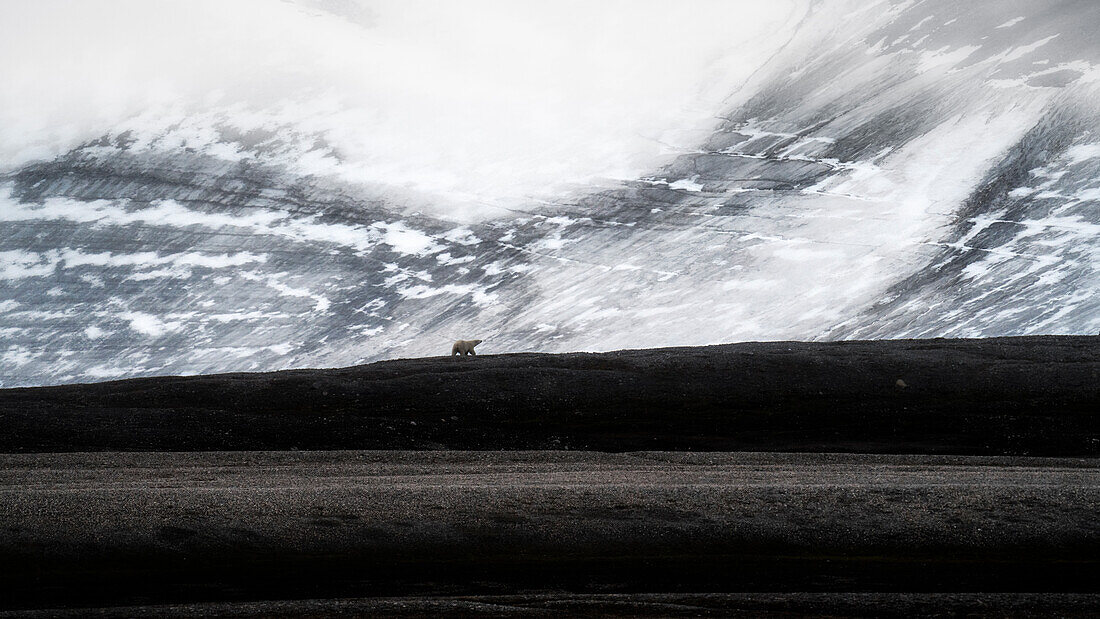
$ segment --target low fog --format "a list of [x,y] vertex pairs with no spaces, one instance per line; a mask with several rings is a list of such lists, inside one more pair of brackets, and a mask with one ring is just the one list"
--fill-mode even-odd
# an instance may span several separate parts
[[140,148],[191,147],[231,159],[255,156],[246,145],[224,142],[215,127],[274,132],[286,143],[263,155],[300,173],[332,175],[349,182],[421,195],[456,217],[499,214],[497,208],[558,196],[568,189],[638,176],[693,143],[711,127],[743,82],[785,43],[808,6],[792,0],[657,2],[493,2],[305,0],[208,0],[42,0],[0,4],[0,21],[7,25],[0,47],[0,171],[55,156],[87,140],[129,130]]

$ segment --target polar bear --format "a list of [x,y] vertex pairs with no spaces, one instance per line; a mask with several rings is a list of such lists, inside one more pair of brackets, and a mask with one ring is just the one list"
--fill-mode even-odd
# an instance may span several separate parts
[[473,348],[484,340],[458,340],[453,344],[451,352],[452,356],[457,355],[463,356],[468,355],[472,355],[477,356]]

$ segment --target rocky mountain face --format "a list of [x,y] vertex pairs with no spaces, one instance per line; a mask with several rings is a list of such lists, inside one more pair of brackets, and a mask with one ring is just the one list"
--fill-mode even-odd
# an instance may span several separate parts
[[57,158],[9,167],[0,180],[0,378],[4,387],[140,376],[346,365],[391,357],[445,354],[455,338],[485,339],[478,352],[602,350],[754,340],[965,337],[1040,334],[1095,334],[1100,328],[1100,110],[1095,102],[1100,83],[1100,5],[1090,1],[822,3],[807,13],[790,40],[733,93],[711,136],[642,178],[459,222],[389,192],[286,164],[287,158],[340,162],[341,152],[312,135],[244,127],[231,113],[167,123],[151,138],[120,127]]

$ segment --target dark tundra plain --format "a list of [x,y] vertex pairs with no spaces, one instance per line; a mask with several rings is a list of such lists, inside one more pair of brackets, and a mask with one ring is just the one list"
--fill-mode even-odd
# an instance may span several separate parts
[[1100,610],[1100,337],[1064,337],[814,343],[779,342],[563,355],[526,354],[397,360],[341,369],[155,378],[0,391],[0,615],[51,616],[535,616],[725,616],[825,614],[844,616],[947,614],[1095,616]]

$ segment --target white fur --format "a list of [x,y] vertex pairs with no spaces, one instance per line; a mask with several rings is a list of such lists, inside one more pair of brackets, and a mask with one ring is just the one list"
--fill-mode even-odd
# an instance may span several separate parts
[[452,347],[451,356],[458,355],[462,356],[471,355],[477,356],[473,348],[484,340],[457,340]]

